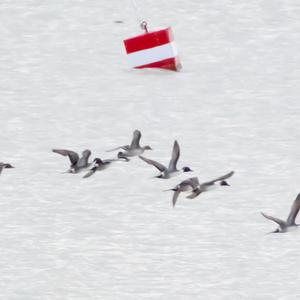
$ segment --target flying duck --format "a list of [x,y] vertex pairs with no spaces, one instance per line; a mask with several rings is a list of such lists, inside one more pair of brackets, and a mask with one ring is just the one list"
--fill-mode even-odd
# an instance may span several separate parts
[[299,193],[293,203],[289,214],[287,220],[285,221],[278,218],[267,215],[265,213],[261,212],[262,215],[266,218],[278,224],[279,226],[276,230],[271,233],[282,233],[290,231],[290,229],[296,228],[300,224],[296,224],[295,221],[296,218],[298,214],[300,207],[300,193]]
[[1,174],[4,168],[14,168],[11,164],[7,163],[0,162],[0,174]]
[[105,159],[103,160],[99,158],[95,158],[93,161],[93,167],[82,177],[85,178],[92,176],[96,171],[100,171],[105,169],[110,166],[112,162],[123,160],[124,161],[130,161],[125,157],[126,158],[120,157],[122,158],[110,159]]
[[130,145],[128,145],[120,146],[106,151],[109,152],[114,151],[120,149],[125,150],[120,152],[119,151],[118,156],[130,157],[142,154],[145,150],[152,150],[152,149],[149,145],[141,147],[140,145],[141,133],[139,130],[135,130],[133,133],[133,137]]
[[208,182],[200,183],[197,177],[193,177],[185,180],[180,183],[177,185],[172,189],[170,190],[174,191],[173,197],[172,199],[173,207],[175,207],[176,202],[180,192],[186,191],[190,191],[193,192],[189,194],[186,198],[190,199],[194,199],[202,193],[210,190],[217,186],[216,185],[219,181],[219,185],[224,186],[229,186],[229,185],[226,180],[227,178],[231,177],[234,173],[232,170],[231,172],[224,175]]
[[193,171],[188,167],[184,167],[180,170],[177,169],[177,164],[180,154],[180,149],[177,140],[175,140],[174,143],[172,152],[172,156],[170,161],[168,167],[158,162],[144,157],[140,155],[139,158],[158,169],[161,173],[158,175],[154,177],[158,178],[162,178],[166,179],[174,176],[179,174],[181,170],[183,172],[188,172]]
[[87,149],[82,152],[82,156],[80,158],[79,155],[75,152],[70,150],[62,149],[53,149],[52,151],[55,153],[57,153],[64,156],[68,156],[71,163],[69,170],[68,169],[67,173],[77,173],[90,166],[90,164],[88,161],[91,154],[91,151]]

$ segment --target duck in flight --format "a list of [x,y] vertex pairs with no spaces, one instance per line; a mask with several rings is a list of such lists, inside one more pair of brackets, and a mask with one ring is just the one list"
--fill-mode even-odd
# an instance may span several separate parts
[[161,173],[158,175],[154,177],[158,178],[162,178],[166,179],[174,176],[179,174],[181,172],[188,172],[193,171],[188,167],[184,167],[180,170],[177,169],[177,164],[180,154],[180,149],[177,140],[175,140],[174,143],[172,152],[172,156],[170,161],[168,167],[158,162],[144,157],[140,155],[139,158],[158,169]]
[[262,212],[261,214],[266,218],[274,222],[280,226],[274,231],[270,233],[282,233],[287,232],[294,228],[295,228],[300,225],[300,224],[296,224],[295,221],[299,211],[300,207],[300,193],[299,193],[293,203],[289,214],[287,220],[285,221],[275,217],[270,216]]
[[126,145],[120,146],[106,151],[108,152],[115,151],[119,149],[125,150],[118,153],[118,157],[129,157],[138,155],[142,154],[145,150],[152,150],[152,148],[148,145],[144,146],[140,146],[141,133],[139,130],[135,130],[133,133],[133,137],[130,145]]
[[177,185],[172,189],[170,190],[174,191],[173,197],[172,199],[173,207],[175,207],[178,197],[181,192],[187,191],[191,191],[191,192],[186,198],[190,199],[194,199],[202,193],[210,190],[216,187],[217,182],[221,186],[229,186],[228,182],[225,180],[231,177],[234,173],[233,171],[230,172],[222,176],[210,181],[202,183],[200,183],[197,177],[193,177],[185,180],[180,183]]
[[11,164],[7,163],[0,162],[0,174],[1,174],[4,168],[14,168]]
[[113,162],[122,160],[125,161],[129,161],[128,158],[124,157],[125,158],[121,157],[119,158],[109,159],[105,159],[103,160],[99,158],[95,158],[93,161],[93,166],[83,177],[83,178],[87,178],[93,175],[96,171],[100,171],[104,170],[112,164]]
[[80,158],[79,155],[75,152],[70,150],[62,149],[53,149],[52,151],[55,153],[57,153],[64,156],[68,156],[69,159],[71,163],[69,170],[65,173],[77,173],[87,168],[91,165],[88,161],[91,154],[91,151],[87,149],[82,152],[82,156]]
[[175,207],[176,203],[180,193],[182,192],[191,191],[195,190],[199,185],[199,181],[197,177],[191,177],[181,182],[171,189],[170,190],[174,191],[173,197],[172,200],[173,207]]

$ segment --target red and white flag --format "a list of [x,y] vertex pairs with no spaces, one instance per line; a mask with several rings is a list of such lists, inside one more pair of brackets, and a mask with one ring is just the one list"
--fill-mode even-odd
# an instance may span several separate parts
[[170,27],[165,29],[157,31],[151,32],[147,32],[144,34],[131,38],[124,40],[128,60],[130,67],[135,68],[161,68],[175,71],[179,71],[181,67],[177,49],[174,40],[173,34]]

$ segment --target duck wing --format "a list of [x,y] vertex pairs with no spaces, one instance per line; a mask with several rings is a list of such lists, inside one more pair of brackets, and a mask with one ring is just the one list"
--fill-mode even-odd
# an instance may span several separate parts
[[113,158],[111,159],[104,159],[103,162],[104,164],[108,164],[119,160],[118,158]]
[[1,174],[2,169],[7,168],[14,168],[11,164],[7,163],[0,162],[1,171],[0,172]]
[[2,163],[1,161],[0,165],[4,167],[5,168],[14,168],[11,164],[7,163]]
[[154,161],[155,160],[148,159],[140,155],[139,158],[146,162],[147,163],[154,166],[155,167],[161,172],[165,171],[166,169],[166,167],[158,162]]
[[193,199],[200,195],[202,192],[203,191],[199,188],[196,188],[196,189],[192,191],[193,192],[186,197],[186,198],[191,199]]
[[177,164],[180,154],[180,150],[179,145],[176,139],[173,146],[171,161],[170,159],[168,170],[172,172],[177,171]]
[[77,163],[77,167],[82,168],[87,167],[88,165],[88,160],[91,154],[91,151],[89,150],[85,150],[83,153],[82,157],[81,157]]
[[292,206],[291,209],[290,213],[287,219],[287,225],[289,226],[296,225],[295,220],[298,214],[300,207],[300,193],[299,193],[294,201]]
[[278,218],[267,215],[265,213],[261,212],[262,215],[266,218],[278,224],[282,230],[285,226],[286,228],[286,222]]
[[77,153],[73,151],[64,149],[53,149],[52,152],[57,153],[64,156],[68,156],[71,163],[71,166],[75,166],[79,160],[79,157]]
[[140,148],[140,146],[141,132],[139,130],[135,130],[133,134],[133,136],[130,147],[131,149],[135,149]]
[[199,188],[200,184],[198,178],[199,177],[192,177],[188,179],[190,186],[194,189],[192,190]]
[[232,171],[228,173],[213,180],[203,183],[204,184],[210,185],[215,183],[216,182],[224,180],[230,177],[234,174],[234,171]]
[[117,150],[122,149],[126,151],[127,151],[131,148],[130,147],[129,145],[122,145],[124,146],[119,146],[105,151],[108,152],[112,152]]
[[178,197],[181,191],[179,190],[178,190],[174,191],[174,193],[172,199],[173,209],[175,207]]
[[83,178],[87,178],[91,176],[97,171],[97,167],[94,167],[90,169],[83,177]]

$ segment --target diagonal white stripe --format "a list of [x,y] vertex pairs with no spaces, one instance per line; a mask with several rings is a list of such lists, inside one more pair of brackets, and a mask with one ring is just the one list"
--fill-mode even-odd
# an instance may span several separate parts
[[130,67],[135,67],[144,65],[160,61],[165,59],[172,58],[178,55],[177,47],[176,46],[174,42],[172,42],[167,44],[148,49],[135,52],[128,54],[128,60]]

